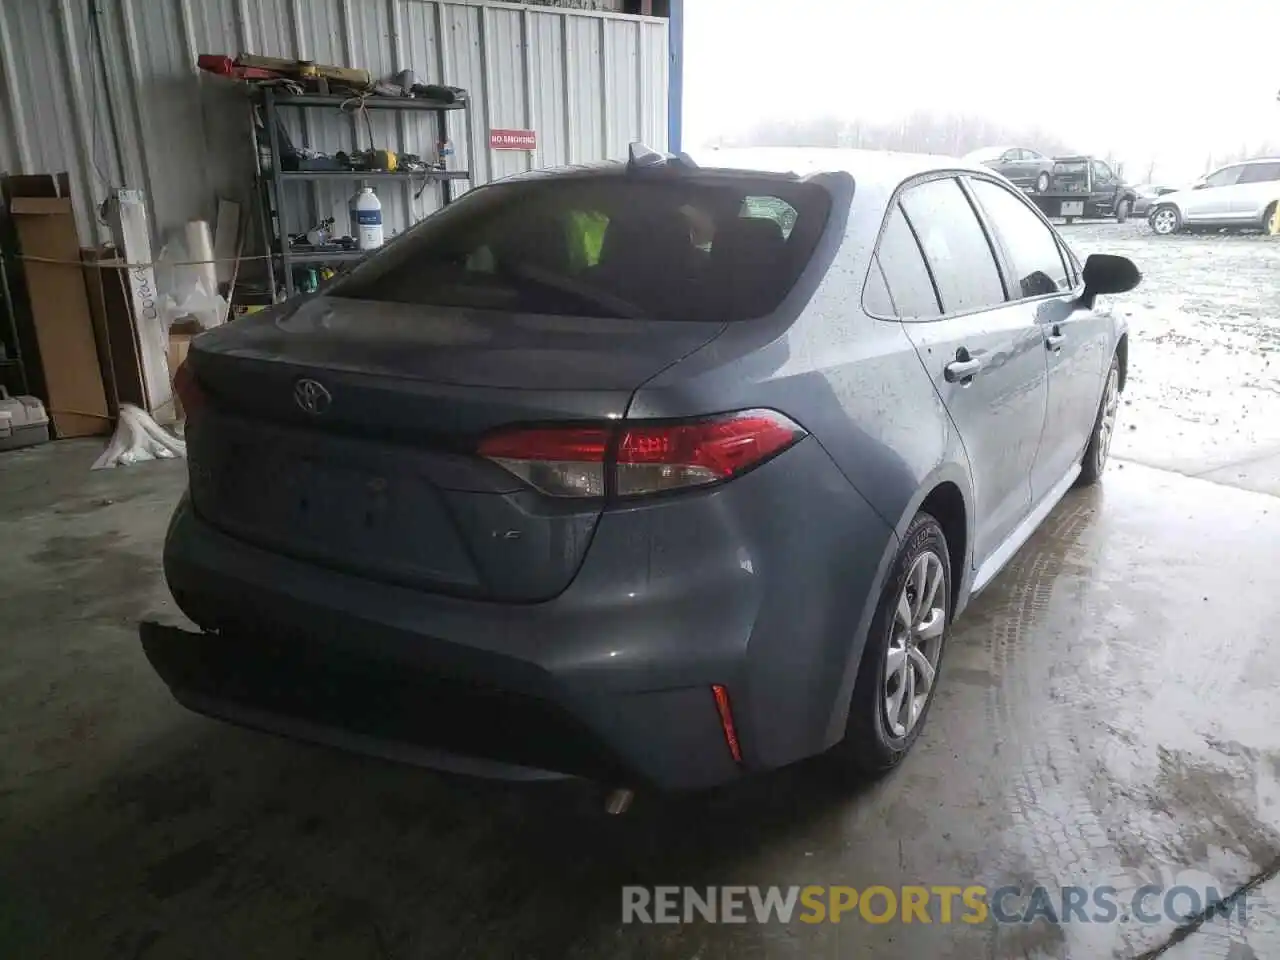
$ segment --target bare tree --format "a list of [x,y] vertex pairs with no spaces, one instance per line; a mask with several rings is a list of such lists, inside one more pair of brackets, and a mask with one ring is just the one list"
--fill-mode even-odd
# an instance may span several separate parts
[[1255,146],[1243,145],[1238,150],[1215,157],[1211,154],[1206,164],[1206,173],[1224,166],[1248,160],[1266,157],[1273,157],[1280,154],[1280,145],[1272,141],[1265,141]]

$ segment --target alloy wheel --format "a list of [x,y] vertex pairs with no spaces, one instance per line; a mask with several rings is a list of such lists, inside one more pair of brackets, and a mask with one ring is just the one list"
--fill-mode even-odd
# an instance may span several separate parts
[[1157,234],[1166,235],[1173,233],[1177,227],[1177,216],[1173,210],[1169,208],[1162,208],[1153,215],[1151,221],[1152,228]]
[[1117,418],[1119,402],[1118,371],[1114,365],[1109,374],[1104,395],[1095,452],[1097,468],[1100,473],[1106,462]]
[[935,552],[926,551],[915,558],[897,601],[885,660],[884,705],[889,733],[895,737],[905,737],[913,730],[923,713],[932,691],[939,662],[947,619],[947,602],[943,562]]

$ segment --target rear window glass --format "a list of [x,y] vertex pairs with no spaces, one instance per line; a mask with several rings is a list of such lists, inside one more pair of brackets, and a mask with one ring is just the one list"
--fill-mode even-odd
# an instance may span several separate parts
[[809,261],[831,210],[829,195],[819,187],[794,181],[721,176],[635,177],[609,176],[501,184],[477,190],[425,221],[363,263],[330,290],[332,296],[365,300],[560,315],[723,322],[763,315],[777,308]]
[[1065,175],[1082,175],[1086,173],[1088,169],[1088,161],[1084,160],[1078,161],[1063,161],[1055,162],[1053,167],[1054,173]]

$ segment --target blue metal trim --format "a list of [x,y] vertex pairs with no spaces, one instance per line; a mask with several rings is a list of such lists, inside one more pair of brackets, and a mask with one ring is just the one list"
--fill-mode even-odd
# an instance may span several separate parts
[[670,0],[669,11],[669,77],[668,100],[668,139],[667,150],[672,153],[679,153],[682,149],[683,105],[684,21],[684,0]]

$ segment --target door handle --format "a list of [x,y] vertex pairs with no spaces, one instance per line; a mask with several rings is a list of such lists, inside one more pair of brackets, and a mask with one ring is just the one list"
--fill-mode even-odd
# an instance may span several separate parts
[[1045,341],[1047,349],[1055,353],[1060,352],[1062,348],[1062,344],[1066,339],[1059,326],[1055,325],[1052,329],[1051,333],[1047,335]]
[[955,360],[947,364],[944,368],[944,377],[947,382],[967,384],[981,370],[983,363],[982,359],[972,357],[966,348],[960,347],[957,351]]

